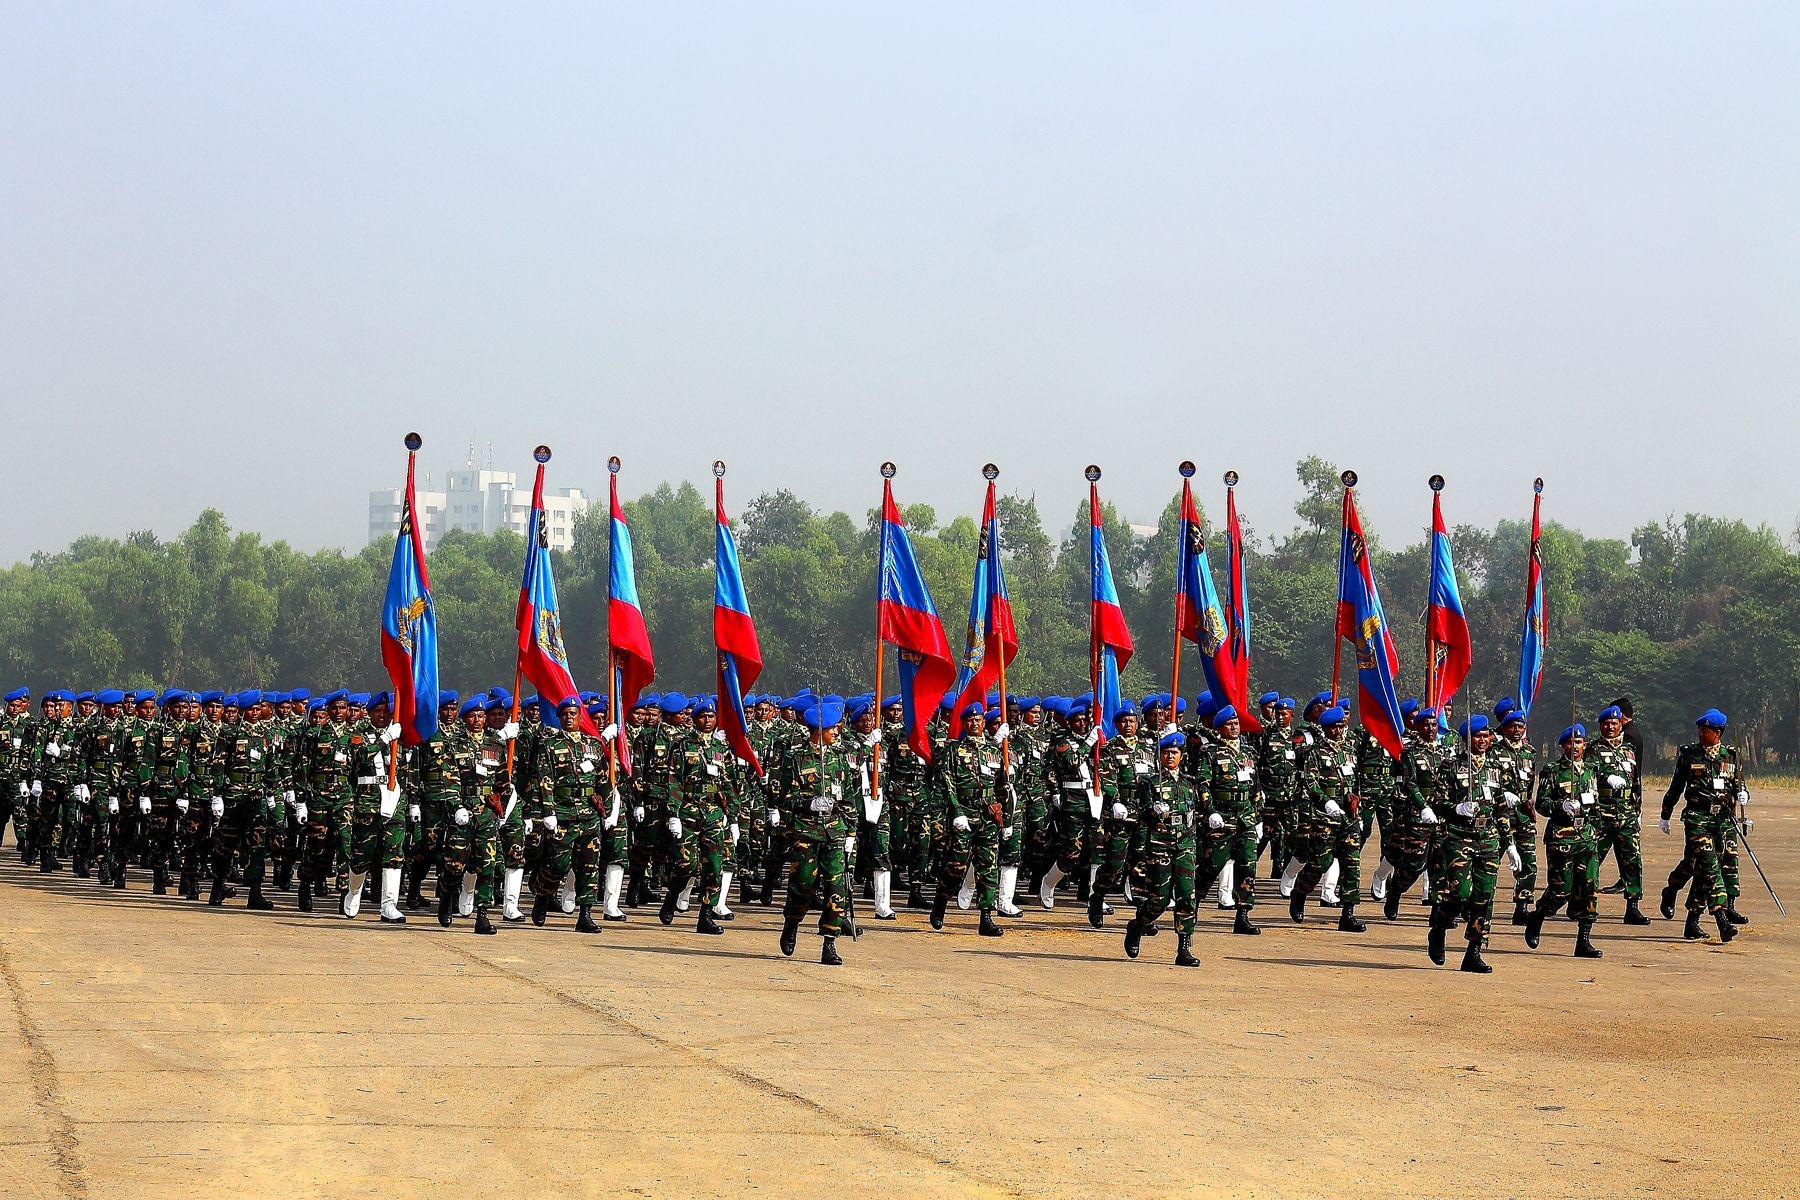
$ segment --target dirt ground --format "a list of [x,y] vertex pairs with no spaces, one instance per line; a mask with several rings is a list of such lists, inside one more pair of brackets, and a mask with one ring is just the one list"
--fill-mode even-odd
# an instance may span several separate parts
[[[812,935],[792,961],[778,956],[776,912],[742,906],[726,937],[708,939],[645,915],[584,938],[566,917],[484,938],[416,916],[404,930],[291,909],[263,915],[151,896],[141,871],[124,893],[22,867],[9,844],[0,859],[0,1197],[447,1195],[841,1196],[851,1189],[889,1196],[1773,1196],[1800,1193],[1792,1132],[1800,1118],[1800,939],[1745,863],[1744,909],[1753,922],[1731,946],[1681,941],[1679,921],[1625,929],[1619,897],[1602,897],[1601,963],[1571,959],[1574,926],[1555,920],[1535,953],[1503,922],[1485,979],[1431,966],[1424,953],[1424,910],[1409,900],[1398,923],[1347,936],[1318,916],[1298,928],[1265,899],[1260,939],[1230,936],[1226,914],[1203,910],[1194,972],[1172,968],[1173,936],[1148,939],[1139,962],[1123,959],[1117,920],[1094,932],[1071,903],[1009,923],[1004,941],[979,940],[971,912],[934,935],[917,912],[844,944],[845,968],[821,968]],[[1761,793],[1753,840],[1777,886],[1800,906],[1800,793]],[[1647,876],[1659,887],[1680,846],[1650,829]]]

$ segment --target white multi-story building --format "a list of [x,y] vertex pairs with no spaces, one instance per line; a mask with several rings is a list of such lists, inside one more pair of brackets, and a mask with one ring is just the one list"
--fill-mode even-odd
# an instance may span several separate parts
[[[530,512],[531,493],[518,491],[516,473],[477,466],[472,448],[468,463],[446,472],[444,489],[434,491],[428,474],[415,489],[416,515],[429,553],[451,529],[485,534],[507,529],[524,536]],[[567,488],[545,493],[545,508],[549,547],[555,550],[571,549],[575,519],[592,501],[582,490]],[[404,492],[400,488],[371,491],[369,503],[369,542],[392,541],[398,531]]]

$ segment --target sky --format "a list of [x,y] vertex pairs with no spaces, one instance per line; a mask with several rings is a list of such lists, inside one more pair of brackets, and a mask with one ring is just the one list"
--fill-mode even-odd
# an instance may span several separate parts
[[1703,511],[1793,530],[1800,515],[1800,69],[1800,5],[1784,4],[962,3],[852,4],[2,3],[0,54],[0,465],[14,501],[0,529],[0,564],[59,549],[81,534],[178,533],[204,508],[303,549],[362,544],[370,489],[399,485],[409,428],[425,436],[421,470],[461,465],[472,439],[525,477],[535,443],[553,445],[550,484],[601,491],[614,453],[626,497],[728,464],[733,508],[778,486],[858,516],[879,502],[879,462],[895,460],[900,501],[977,515],[986,460],[1059,529],[1085,497],[1083,466],[1103,466],[1102,494],[1134,522],[1153,522],[1193,458],[1204,503],[1222,506],[1221,472],[1237,469],[1245,519],[1266,532],[1291,526],[1296,459],[1315,453],[1358,471],[1365,519],[1394,545],[1429,523],[1428,475],[1442,472],[1452,524],[1528,517],[1533,476],[1546,477],[1545,517],[1609,537],[1669,514]]

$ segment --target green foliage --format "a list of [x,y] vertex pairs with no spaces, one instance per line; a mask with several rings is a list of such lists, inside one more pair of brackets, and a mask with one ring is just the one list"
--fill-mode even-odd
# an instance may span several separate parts
[[[141,531],[120,541],[90,537],[0,572],[0,681],[32,686],[383,686],[377,623],[391,547],[309,554],[232,529],[210,508],[172,542]],[[1629,540],[1590,538],[1553,522],[1544,528],[1549,653],[1533,724],[1539,738],[1630,693],[1647,739],[1663,753],[1690,735],[1692,714],[1714,704],[1731,714],[1733,738],[1760,758],[1794,762],[1800,747],[1800,560],[1772,529],[1704,515],[1643,525]],[[736,538],[766,662],[760,688],[860,691],[874,686],[874,605],[878,512],[823,514],[784,489],[757,497],[736,514]],[[1253,615],[1253,688],[1305,696],[1330,684],[1341,490],[1335,465],[1313,456],[1296,464],[1303,491],[1290,532],[1275,538],[1246,537]],[[1085,499],[1060,531],[1047,531],[1034,497],[1000,497],[1005,569],[1022,648],[1007,678],[1012,691],[1082,691],[1088,686],[1089,519]],[[710,634],[715,527],[710,501],[691,485],[663,486],[624,505],[634,541],[638,587],[658,658],[658,685],[706,692],[715,678]],[[430,556],[445,683],[462,691],[512,681],[521,538],[450,533]],[[1526,521],[1504,521],[1490,531],[1458,526],[1452,538],[1476,651],[1475,670],[1458,701],[1482,704],[1515,692],[1528,534]],[[1102,513],[1115,580],[1137,646],[1124,685],[1137,694],[1170,686],[1177,507],[1172,497],[1151,536],[1136,534],[1110,505]],[[572,550],[554,555],[572,671],[582,685],[604,688],[609,519],[600,508],[576,520]],[[929,504],[904,509],[917,556],[956,653],[966,644],[968,588],[981,531],[966,514],[941,525]],[[1428,560],[1424,514],[1402,550],[1386,550],[1366,528],[1403,665],[1402,688],[1419,691]],[[1190,698],[1204,686],[1199,661],[1186,647],[1180,689]],[[1225,553],[1222,529],[1207,530],[1213,568],[1222,589]],[[896,686],[891,652],[881,690]]]

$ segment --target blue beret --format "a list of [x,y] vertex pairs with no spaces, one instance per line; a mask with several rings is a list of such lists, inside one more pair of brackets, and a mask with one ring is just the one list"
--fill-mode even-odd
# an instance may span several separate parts
[[801,722],[810,730],[816,731],[837,726],[843,719],[843,701],[826,699],[806,706],[799,714]]
[[1277,708],[1291,711],[1296,708],[1296,702],[1294,698],[1283,696],[1277,702]]
[[239,694],[240,707],[250,707],[261,703],[263,697],[261,692],[256,689],[249,689]]
[[7,693],[4,698],[7,703],[14,702],[20,700],[29,699],[30,695],[29,688],[21,687],[13,690]]
[[170,688],[163,693],[160,698],[160,705],[165,706],[181,700],[185,698],[185,694],[178,689]]
[[437,704],[439,708],[458,705],[460,698],[459,694],[453,690],[444,689],[438,692]]
[[579,709],[582,707],[579,695],[573,693],[564,697],[555,704],[555,709],[559,711],[565,708],[573,707]]
[[1516,701],[1511,697],[1503,697],[1493,706],[1493,715],[1496,719],[1505,717],[1509,713],[1517,710]]
[[996,705],[985,710],[985,717],[989,725],[993,725],[997,726],[1003,719],[1003,715],[1001,709]]
[[1080,697],[1069,701],[1067,715],[1072,718],[1076,716],[1089,715],[1091,708],[1091,701],[1085,697]]
[[1347,714],[1343,706],[1334,705],[1319,713],[1318,722],[1321,726],[1340,724],[1347,721]]
[[883,698],[880,706],[884,709],[902,704],[902,698],[900,694],[896,693]]
[[218,703],[222,703],[224,699],[224,695],[221,691],[213,690],[200,692],[200,702],[203,704]]
[[485,697],[474,696],[462,703],[459,709],[459,717],[467,717],[470,713],[480,711],[485,713],[486,705]]
[[1181,731],[1172,731],[1163,735],[1159,740],[1158,745],[1159,749],[1166,749],[1172,747],[1182,747],[1185,743],[1186,737]]
[[717,707],[716,702],[712,696],[700,696],[693,699],[690,706],[691,711],[696,715],[704,713],[717,713]]
[[1401,714],[1409,720],[1413,718],[1420,708],[1420,700],[1410,697],[1400,702],[1400,708]]
[[1130,698],[1123,698],[1113,712],[1114,720],[1127,715],[1138,716],[1138,711],[1137,707]]
[[290,701],[306,701],[311,699],[311,693],[309,689],[302,688],[290,690],[288,694]]
[[1222,728],[1229,721],[1238,718],[1238,713],[1234,706],[1228,704],[1218,710],[1212,718],[1212,727],[1216,729]]
[[262,694],[263,701],[272,705],[281,704],[288,702],[289,697],[287,693],[275,691],[264,691]]
[[97,694],[96,699],[103,705],[115,705],[123,703],[126,694],[121,690],[117,689],[107,689]]
[[347,698],[353,706],[364,707],[368,707],[370,700],[370,695],[367,693],[350,693]]
[[307,703],[307,710],[309,713],[323,710],[327,702],[324,697],[310,699]]
[[683,694],[677,691],[664,692],[659,698],[658,707],[666,714],[674,714],[685,710],[688,704],[688,698]]
[[1427,706],[1422,706],[1415,715],[1415,721],[1420,722],[1436,722],[1439,717],[1439,710],[1433,707]]
[[345,689],[337,689],[328,693],[322,697],[326,704],[331,704],[341,701],[349,701],[350,695]]
[[222,696],[220,703],[227,708],[239,708],[244,707],[238,693],[227,693]]
[[981,701],[975,700],[965,705],[960,715],[963,720],[979,715],[985,718],[986,712],[985,708]]
[[1307,701],[1306,708],[1310,709],[1315,706],[1327,707],[1332,705],[1335,699],[1328,689],[1317,694]]
[[488,696],[485,702],[485,710],[491,712],[507,712],[510,707],[510,700],[495,696]]
[[1622,709],[1616,705],[1612,705],[1603,709],[1599,714],[1599,720],[1617,719],[1622,720],[1623,716]]
[[1566,743],[1574,737],[1586,738],[1585,728],[1579,723],[1568,726],[1564,729],[1558,739],[1559,744]]
[[1488,731],[1489,721],[1487,715],[1477,713],[1468,717],[1459,725],[1458,730],[1459,735],[1466,738],[1475,733]]
[[85,690],[76,694],[74,698],[74,702],[91,701],[95,698],[95,694],[91,691]]
[[487,694],[490,699],[497,699],[510,706],[513,697],[504,687],[496,686],[488,689]]
[[1709,708],[1696,719],[1696,727],[1722,730],[1727,726],[1728,720],[1726,714],[1716,708]]
[[1018,702],[1021,709],[1028,710],[1035,708],[1040,708],[1044,705],[1041,697],[1034,695],[1021,696]]
[[593,710],[600,713],[604,713],[608,711],[610,706],[610,700],[606,695],[601,694],[595,696],[590,705]]
[[1279,694],[1272,691],[1260,694],[1256,702],[1260,705],[1272,705],[1277,703],[1279,699]]
[[1527,715],[1525,710],[1514,707],[1509,709],[1504,714],[1497,714],[1497,719],[1502,726],[1516,722],[1522,724],[1527,723]]

